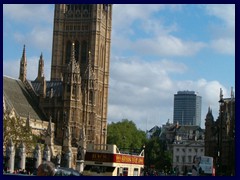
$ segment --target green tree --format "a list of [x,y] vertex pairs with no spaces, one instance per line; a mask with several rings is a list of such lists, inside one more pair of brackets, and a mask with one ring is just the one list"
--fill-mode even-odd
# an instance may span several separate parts
[[160,140],[159,136],[161,132],[161,129],[157,130],[159,131],[154,132],[150,139],[147,141],[145,149],[145,165],[149,168],[153,167],[158,170],[167,172],[171,170],[172,159],[170,158],[172,157],[170,152],[168,151],[167,150],[167,142],[163,140]]
[[122,121],[116,123],[112,122],[112,123],[108,125],[108,129],[107,142],[109,144],[116,144],[118,148],[126,150],[136,151],[137,153],[137,150],[141,150],[143,146],[146,142],[146,133],[143,131],[138,129],[133,121],[127,119],[123,119]]
[[32,147],[34,147],[40,138],[36,135],[33,134],[31,128],[24,126],[25,122],[20,118],[13,117],[9,117],[7,113],[4,113],[3,124],[3,143],[6,148],[7,143],[10,138],[14,141],[13,142],[18,144],[21,142],[25,143],[27,152],[28,151],[32,151]]

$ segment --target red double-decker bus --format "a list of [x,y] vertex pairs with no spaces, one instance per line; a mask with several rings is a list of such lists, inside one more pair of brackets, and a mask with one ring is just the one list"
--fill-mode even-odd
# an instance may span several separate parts
[[144,150],[143,150],[138,154],[131,154],[121,153],[117,147],[116,145],[112,145],[106,144],[107,145],[97,144],[89,144],[86,151],[85,160],[84,164],[85,164],[83,175],[88,176],[140,176],[142,173],[144,166]]

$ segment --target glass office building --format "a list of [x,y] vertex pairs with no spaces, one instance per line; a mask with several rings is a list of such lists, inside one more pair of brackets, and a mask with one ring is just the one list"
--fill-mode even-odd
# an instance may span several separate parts
[[199,96],[193,91],[178,91],[177,94],[174,94],[174,114],[173,119],[174,123],[178,123],[177,122],[181,125],[196,125],[200,126],[201,124],[201,107],[202,101],[201,96]]

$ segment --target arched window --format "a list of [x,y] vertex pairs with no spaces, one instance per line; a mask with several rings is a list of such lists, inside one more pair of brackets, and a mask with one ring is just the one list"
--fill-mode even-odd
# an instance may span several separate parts
[[79,60],[79,50],[80,46],[79,41],[75,41],[75,59],[77,63]]
[[87,42],[85,41],[82,42],[81,51],[81,64],[86,64],[87,62]]
[[66,57],[65,62],[67,65],[70,61],[71,55],[71,42],[69,41],[67,41],[66,48],[66,56],[65,59]]
[[89,102],[90,104],[94,104],[94,95],[93,91],[95,90],[90,90],[89,98]]
[[69,11],[70,9],[70,4],[66,4],[66,11]]

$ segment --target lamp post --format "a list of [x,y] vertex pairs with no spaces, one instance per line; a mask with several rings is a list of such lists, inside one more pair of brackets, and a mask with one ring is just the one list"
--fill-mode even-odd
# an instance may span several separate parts
[[220,89],[220,101],[219,99],[220,111],[219,115],[220,121],[220,127],[218,127],[218,144],[219,148],[218,150],[219,166],[218,175],[222,174],[222,137],[223,121],[223,113],[222,115],[224,103],[222,92],[222,89]]

